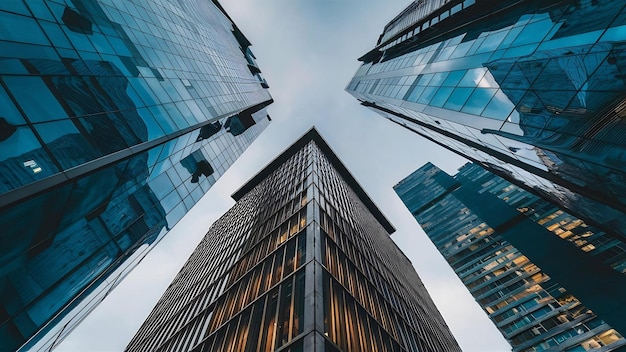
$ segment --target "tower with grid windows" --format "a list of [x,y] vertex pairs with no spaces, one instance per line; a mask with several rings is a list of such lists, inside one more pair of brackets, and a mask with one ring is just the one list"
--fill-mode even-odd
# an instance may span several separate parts
[[516,352],[561,351],[621,351],[626,349],[623,296],[626,285],[626,242],[619,237],[614,237],[572,215],[552,204],[471,163],[464,165],[455,176],[451,176],[429,162],[395,185],[395,191],[475,299]]
[[270,163],[232,196],[238,202],[213,225],[127,347],[126,351],[355,351],[461,351],[409,261],[388,236],[395,230],[316,131],[312,129]]
[[270,123],[265,107],[273,101],[246,38],[217,1],[163,0],[135,2],[102,0],[1,1],[0,6],[0,122],[0,306],[0,351],[47,350],[61,341],[160,240],[212,186]]

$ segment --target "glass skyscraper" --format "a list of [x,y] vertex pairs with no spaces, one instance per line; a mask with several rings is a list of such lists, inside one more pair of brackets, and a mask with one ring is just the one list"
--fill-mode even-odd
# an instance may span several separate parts
[[248,41],[216,1],[186,0],[125,1],[103,0],[13,0],[0,2],[0,228],[0,351],[27,350],[47,350],[62,339],[204,194],[270,122],[265,107],[272,102]]
[[620,1],[568,0],[560,1],[519,0],[505,1],[466,0],[415,1],[386,26],[375,47],[359,59],[362,63],[346,90],[368,107],[396,123],[473,161],[511,181],[546,197],[609,232],[626,236],[626,89],[626,4]]
[[237,191],[232,197],[238,202],[213,225],[127,347],[128,352],[151,351],[301,351],[391,352],[410,351],[461,351],[409,261],[391,239],[392,226],[314,128],[297,141]]
[[546,351],[603,351],[626,350],[626,325],[623,293],[626,289],[626,242],[620,237],[615,238],[573,216],[562,209],[522,189],[474,164],[465,164],[453,178],[429,162],[393,187],[396,192],[458,276],[503,335],[513,347],[513,351],[535,352]]

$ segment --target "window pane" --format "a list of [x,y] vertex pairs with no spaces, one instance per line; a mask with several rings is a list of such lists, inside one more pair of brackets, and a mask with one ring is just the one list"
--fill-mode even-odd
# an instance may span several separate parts
[[94,159],[102,155],[96,148],[85,140],[84,136],[79,133],[73,122],[67,119],[48,123],[36,124],[35,128],[55,157],[64,169],[68,169]]
[[57,168],[50,157],[41,147],[30,128],[27,127],[7,128],[1,132],[4,132],[3,139],[0,139],[0,194],[34,181],[42,179],[58,172]]
[[32,76],[7,76],[3,78],[10,91],[26,114],[31,122],[39,122],[57,119],[68,118],[67,114],[41,78]]

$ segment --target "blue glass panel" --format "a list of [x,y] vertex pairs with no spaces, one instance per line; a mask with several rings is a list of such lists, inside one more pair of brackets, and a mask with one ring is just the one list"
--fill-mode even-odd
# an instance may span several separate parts
[[161,205],[162,205],[166,212],[169,212],[177,206],[181,201],[181,199],[178,193],[179,192],[171,192],[161,201]]
[[421,95],[425,88],[426,87],[420,86],[415,86],[411,92],[406,100],[413,102],[417,102],[418,97]]
[[535,44],[530,44],[522,46],[514,47],[507,49],[502,57],[507,58],[524,56],[532,54],[536,49],[538,47],[539,43],[533,43]]
[[88,36],[82,33],[75,32],[64,26],[62,28],[72,44],[77,51],[81,52],[85,51],[90,52],[97,52]]
[[502,91],[498,89],[497,93],[494,96],[490,102],[482,113],[482,117],[483,116],[500,120],[505,121],[510,114],[513,110],[514,106],[506,95]]
[[173,185],[166,173],[161,173],[155,178],[149,182],[150,187],[159,199],[164,199],[167,194],[173,191]]
[[420,97],[419,97],[417,102],[424,104],[428,104],[434,95],[438,88],[439,87],[426,87]]
[[[172,181],[174,185],[178,185],[184,182],[183,181],[183,180],[177,171],[175,167],[171,167],[173,168],[169,168],[166,172],[169,177]],[[179,165],[179,162],[174,162],[176,163],[173,165]],[[178,160],[174,159],[174,160],[179,161],[180,157],[179,156]]]
[[548,18],[547,19],[530,23],[526,25],[518,36],[512,44],[512,46],[519,46],[527,44],[540,42],[552,28],[553,24],[548,15],[544,15]]
[[459,58],[464,56],[468,51],[471,47],[473,43],[471,41],[469,42],[465,42],[458,45],[457,46],[454,51],[450,56],[450,59]]
[[455,88],[448,100],[445,104],[444,108],[452,110],[460,111],[463,106],[469,97],[473,93],[474,88]]
[[[191,126],[196,124],[201,121],[198,117],[191,113],[191,111],[185,102],[177,102],[179,103],[175,103],[178,109],[187,123]],[[202,118],[202,115],[198,116]]]
[[434,74],[434,75],[432,79],[429,83],[428,85],[431,86],[440,86],[445,80],[449,74],[449,72],[441,72]]
[[90,36],[91,41],[94,47],[95,47],[99,54],[110,54],[112,55],[116,54],[111,45],[107,39],[107,38],[102,35],[98,34],[93,34],[95,35]]
[[191,125],[188,121],[184,119],[180,111],[179,111],[174,103],[170,103],[166,104],[163,104],[163,105],[168,113],[168,114],[172,119],[178,128],[179,129],[183,129],[188,127]]
[[441,87],[435,94],[431,100],[430,104],[429,105],[438,107],[442,107],[452,92],[454,88],[450,87]]
[[191,196],[187,196],[189,197],[184,198],[183,201],[184,204],[186,209],[191,209],[195,203],[196,203]]
[[604,32],[603,30],[596,30],[596,31],[578,34],[563,38],[555,39],[549,41],[545,41],[539,45],[538,50],[542,51],[546,50],[550,50],[580,45],[588,44],[592,44],[596,42]]
[[[48,8],[44,0],[29,0],[25,2],[33,13],[35,18],[42,19],[53,22],[55,21],[55,17],[52,14]],[[48,32],[47,31],[44,27],[44,31]]]
[[62,29],[58,24],[50,22],[45,21],[41,21],[40,23],[43,29],[46,33],[52,42],[55,47],[72,49],[73,48],[67,37]]
[[29,15],[29,12],[25,5],[20,1],[4,1],[0,2],[0,10],[6,11],[13,12],[25,15]]
[[507,31],[500,31],[494,32],[489,34],[484,40],[481,44],[476,51],[476,53],[481,53],[493,51],[495,50],[508,33]]
[[152,106],[148,108],[152,115],[160,126],[166,134],[171,133],[179,129],[172,119],[171,119],[169,114],[164,107],[160,106]]
[[34,135],[30,128],[24,127],[11,128],[4,125],[2,131],[3,137],[0,141],[0,193],[3,193],[34,181],[42,179],[58,172],[58,170],[51,158],[41,147],[41,145]]
[[181,203],[180,203],[166,215],[166,217],[168,224],[174,224],[180,220],[185,214],[187,210],[182,202]]
[[103,154],[91,144],[85,140],[84,136],[80,134],[78,130],[71,120],[60,120],[60,121],[36,124],[35,126],[36,130],[60,164],[63,169],[68,169],[94,159]]
[[[2,125],[1,131],[8,131],[8,124],[15,126],[20,125],[24,125],[25,121],[23,117],[16,107],[12,100],[8,96],[5,90],[0,85],[0,125]],[[0,137],[0,141],[4,139],[3,137]]]
[[620,25],[620,26],[609,28],[607,30],[600,39],[601,42],[610,41],[620,41],[626,38],[626,25]]
[[423,86],[427,86],[431,80],[433,78],[434,74],[424,74],[424,75],[420,77],[417,84]]
[[478,115],[482,112],[487,104],[491,99],[494,94],[496,93],[497,89],[489,88],[477,88],[472,94],[462,109],[462,112]]
[[6,12],[0,11],[0,39],[21,42],[26,42],[39,45],[50,45],[49,42],[35,19]]
[[7,58],[15,58],[22,59],[26,58],[37,59],[45,59],[60,60],[56,50],[52,47],[39,45],[34,45],[0,40],[0,53]]
[[516,24],[516,26],[508,30],[507,33],[506,37],[503,39],[498,48],[501,49],[506,49],[510,47],[513,42],[521,32],[523,30],[523,26],[517,26]]
[[13,96],[29,118],[30,122],[39,122],[52,120],[56,119],[67,118],[67,114],[60,105],[56,97],[51,93],[50,89],[43,81],[40,77],[28,76],[4,76],[4,80]]
[[476,87],[483,77],[486,71],[485,69],[479,68],[477,69],[469,69],[459,83],[458,86],[463,87]]
[[456,86],[464,76],[467,72],[464,70],[457,70],[459,71],[454,71],[450,73],[443,83],[442,85],[445,86]]
[[153,140],[161,137],[165,135],[165,133],[161,127],[157,122],[149,109],[145,108],[140,108],[136,110],[137,114],[141,117],[141,119],[145,124],[147,128],[148,136],[148,140]]

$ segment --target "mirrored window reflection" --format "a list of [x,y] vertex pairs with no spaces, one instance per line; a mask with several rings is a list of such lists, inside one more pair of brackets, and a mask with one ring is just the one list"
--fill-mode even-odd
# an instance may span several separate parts
[[49,87],[41,77],[33,76],[4,76],[3,80],[6,84],[10,92],[31,122],[40,122],[68,118],[66,111],[62,108],[57,99],[51,92]]
[[103,155],[89,143],[70,120],[61,120],[53,122],[37,124],[35,126],[38,133],[61,166],[65,170],[75,166],[79,165]]
[[[22,125],[26,124],[25,120],[5,90],[1,85],[0,88],[0,106],[2,107],[0,111],[0,126],[2,126],[0,129],[0,141],[5,140],[11,134],[10,132],[15,126]],[[0,64],[1,66],[5,60],[0,60]]]
[[0,139],[0,177],[0,193],[6,192],[35,181],[43,179],[56,173],[59,171],[56,164],[48,153],[42,149],[41,145],[29,127],[16,127],[5,124],[4,134],[4,139]]

